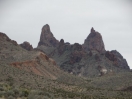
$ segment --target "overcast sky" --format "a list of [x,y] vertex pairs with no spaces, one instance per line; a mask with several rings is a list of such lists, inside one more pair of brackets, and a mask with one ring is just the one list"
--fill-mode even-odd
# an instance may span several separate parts
[[46,24],[49,24],[52,32],[56,38],[56,39],[61,40],[59,39],[63,38],[65,42],[69,42],[72,44],[76,42],[83,44],[86,38],[90,32],[91,27],[94,27],[95,30],[102,34],[102,35],[106,50],[115,50],[119,51],[128,62],[129,65],[132,69],[132,13],[132,0],[0,0],[0,32],[3,32],[7,34],[11,39],[16,40],[19,44],[25,41],[31,42],[30,43],[34,46],[32,47],[37,47],[39,40],[42,26]]

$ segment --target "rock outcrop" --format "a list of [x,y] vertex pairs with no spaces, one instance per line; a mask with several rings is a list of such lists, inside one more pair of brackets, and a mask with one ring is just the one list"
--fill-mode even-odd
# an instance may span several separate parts
[[117,61],[117,59],[114,54],[109,51],[106,51],[105,56],[111,61]]
[[78,43],[73,44],[71,47],[72,47],[72,51],[73,49],[75,52],[75,50],[79,51],[83,50],[82,45]]
[[41,33],[40,40],[38,44],[38,46],[42,46],[41,45],[49,47],[57,47],[59,42],[58,43],[58,39],[57,41],[56,39],[50,30],[50,26],[47,24],[43,26]]
[[5,33],[0,32],[0,41],[4,41],[5,40],[9,42],[10,42],[16,46],[18,45],[16,41],[15,40],[11,40]]
[[118,52],[115,50],[111,50],[113,51],[106,51],[105,55],[109,60],[113,62],[114,65],[124,69],[128,69],[129,70],[130,69],[127,63],[126,59],[124,59],[122,55]]
[[32,44],[31,46],[30,43],[26,41],[21,44],[20,45],[21,47],[29,51],[33,50]]
[[11,39],[4,33],[0,32],[0,40],[6,39],[4,40],[10,41]]
[[105,56],[111,61],[112,61],[115,66],[125,69],[129,69],[128,70],[130,69],[127,63],[126,59],[124,59],[122,55],[118,52],[115,50],[111,50],[113,51],[106,51]]
[[130,69],[126,60],[127,59],[124,59],[122,55],[117,51],[116,50],[112,50],[111,53],[115,55],[116,59],[116,63],[117,62],[119,67],[124,69],[128,69],[129,70]]
[[64,40],[62,38],[59,43],[59,45],[57,49],[58,49],[58,53],[61,55],[65,50],[66,46],[65,47]]
[[101,34],[96,31],[95,31],[92,27],[91,32],[85,40],[84,45],[83,43],[83,47],[86,51],[95,50],[99,52],[105,52],[105,49],[104,42],[103,42]]

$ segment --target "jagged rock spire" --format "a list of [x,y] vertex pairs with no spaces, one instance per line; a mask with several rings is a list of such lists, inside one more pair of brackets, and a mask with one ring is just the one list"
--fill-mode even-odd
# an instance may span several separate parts
[[95,31],[93,27],[91,29],[91,33],[94,33]]
[[56,39],[50,30],[50,26],[47,24],[42,27],[42,28],[39,44],[38,42],[38,46],[45,45],[43,46],[56,47],[57,46],[59,42],[58,43],[58,39],[57,41]]
[[50,30],[50,26],[47,24],[42,27],[42,32],[48,33],[52,32]]
[[104,52],[105,51],[105,47],[103,42],[101,34],[95,31],[93,27],[91,28],[91,32],[85,40],[84,44],[83,45],[83,46],[86,51],[92,50],[96,50],[100,52]]
[[64,44],[64,39],[61,39],[60,42],[62,44]]

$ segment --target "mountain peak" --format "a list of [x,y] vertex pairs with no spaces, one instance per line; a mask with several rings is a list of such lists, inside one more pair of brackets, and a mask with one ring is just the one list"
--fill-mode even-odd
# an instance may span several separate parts
[[47,24],[42,27],[42,32],[46,32],[47,33],[52,32],[50,30],[50,26]]
[[91,30],[91,34],[92,33],[96,32],[92,26]]
[[38,46],[44,45],[45,46],[52,47],[56,47],[58,44],[59,43],[57,39],[56,41],[56,39],[52,33],[50,29],[50,26],[47,24],[42,27],[42,28],[39,44],[38,42]]
[[95,31],[93,27],[91,28],[91,32],[85,40],[84,44],[83,45],[83,46],[86,51],[92,50],[96,50],[100,52],[104,52],[105,50],[104,44],[101,34]]

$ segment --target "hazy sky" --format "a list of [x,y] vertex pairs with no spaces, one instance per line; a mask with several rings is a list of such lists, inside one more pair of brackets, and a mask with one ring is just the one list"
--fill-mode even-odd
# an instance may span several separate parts
[[49,24],[52,32],[56,38],[56,39],[60,40],[62,38],[67,42],[73,43],[77,42],[81,44],[83,44],[84,41],[90,32],[91,27],[94,27],[94,29],[102,34],[102,35],[106,50],[116,50],[120,52],[128,62],[129,66],[132,68],[132,34],[132,0],[0,0],[0,32],[3,32],[7,34],[11,39],[16,40],[19,44],[25,41],[31,42],[30,43],[34,46],[32,47],[37,47],[39,40],[42,26],[46,24]]

